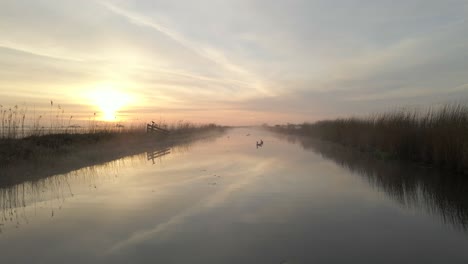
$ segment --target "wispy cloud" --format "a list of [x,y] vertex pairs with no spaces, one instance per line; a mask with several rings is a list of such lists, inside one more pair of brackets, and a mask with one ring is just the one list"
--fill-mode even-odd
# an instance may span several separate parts
[[[324,0],[311,1],[293,0],[287,2],[279,0],[223,1],[161,1],[157,0],[115,1],[19,1],[7,0],[0,2],[0,23],[3,33],[0,37],[0,94],[4,105],[50,97],[66,96],[62,101],[72,101],[76,95],[108,82],[130,94],[139,94],[142,99],[138,105],[129,106],[128,114],[137,115],[136,110],[148,117],[152,112],[165,112],[167,116],[198,121],[211,117],[216,121],[233,124],[275,122],[280,119],[310,121],[320,117],[332,117],[357,112],[371,112],[390,105],[408,103],[434,103],[456,99],[468,99],[467,74],[468,62],[468,2],[452,1],[448,4],[437,0],[380,2],[352,0],[338,3]],[[235,116],[227,119],[226,114]]]
[[68,54],[59,54],[45,50],[40,50],[32,49],[29,47],[22,47],[16,43],[9,43],[6,41],[0,41],[0,48],[26,53],[28,53],[32,55],[46,57],[44,58],[59,60],[75,62],[80,62],[85,61],[82,59],[77,57],[71,56]]
[[[259,79],[249,71],[243,68],[242,66],[235,63],[230,60],[220,51],[213,47],[188,39],[175,30],[154,21],[154,19],[150,18],[132,11],[127,10],[107,2],[103,2],[104,6],[116,14],[127,18],[130,22],[140,26],[149,27],[160,32],[180,44],[185,48],[192,51],[198,55],[215,63],[226,70],[239,76],[242,79],[234,79],[233,81],[245,84],[249,84],[250,87],[255,89],[260,92],[269,94],[269,91],[259,84]],[[200,78],[207,78],[205,77],[197,77]]]

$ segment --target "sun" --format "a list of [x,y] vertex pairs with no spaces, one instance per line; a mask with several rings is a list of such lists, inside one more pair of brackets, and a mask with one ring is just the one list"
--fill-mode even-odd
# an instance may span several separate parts
[[94,104],[99,107],[101,111],[101,115],[99,115],[99,119],[106,121],[113,121],[117,119],[117,114],[120,109],[125,106],[129,104],[131,99],[129,94],[123,92],[119,90],[109,86],[104,86],[102,87],[98,87],[94,89],[90,93],[90,97]]

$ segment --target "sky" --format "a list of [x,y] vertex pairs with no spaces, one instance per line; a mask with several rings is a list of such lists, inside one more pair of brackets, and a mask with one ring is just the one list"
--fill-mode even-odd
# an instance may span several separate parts
[[416,107],[467,101],[468,94],[468,0],[407,0],[403,1],[353,0],[330,1],[326,0],[199,0],[195,1],[123,0],[110,1],[40,0],[1,0],[0,8],[0,109],[6,110],[17,105],[31,116],[61,111],[63,116],[73,116],[75,120],[92,118],[95,112],[98,119],[113,121],[189,121],[197,123],[213,122],[226,125],[245,125],[310,122],[324,119],[386,111],[401,107]]

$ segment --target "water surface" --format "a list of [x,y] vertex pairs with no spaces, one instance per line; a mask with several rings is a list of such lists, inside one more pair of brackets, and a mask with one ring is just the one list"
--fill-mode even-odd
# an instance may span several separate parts
[[[277,136],[268,132],[246,128],[231,130],[223,136],[187,145],[151,151],[63,174],[0,189],[0,202],[2,209],[0,224],[0,263],[464,263],[468,263],[467,206],[467,190],[465,180],[438,173],[430,169],[376,160],[330,144]],[[266,143],[258,149],[255,142],[261,139]]]

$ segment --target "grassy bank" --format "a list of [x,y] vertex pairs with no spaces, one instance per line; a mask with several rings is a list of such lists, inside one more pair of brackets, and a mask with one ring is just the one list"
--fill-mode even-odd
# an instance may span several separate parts
[[368,152],[372,152],[382,158],[405,160],[424,163],[460,173],[468,173],[468,106],[460,104],[456,105],[447,105],[443,107],[417,111],[403,110],[374,115],[364,118],[347,118],[321,121],[309,124],[293,125],[278,125],[272,128],[274,131],[311,137],[334,142]]
[[[146,133],[145,127],[135,127],[131,129],[119,130],[95,130],[84,133],[72,133],[74,132],[37,135],[22,137],[8,137],[0,138],[0,167],[5,167],[27,162],[31,163],[50,162],[54,159],[71,156],[75,156],[84,151],[88,151],[98,148],[102,148],[116,152],[123,148],[131,149],[136,148],[140,149],[146,146],[151,146],[166,141],[177,140],[206,132],[215,131],[221,131],[225,128],[213,124],[207,125],[195,125],[188,123],[179,123],[171,126],[165,126],[170,131],[169,134],[153,133]],[[93,158],[91,156],[83,158]]]
[[[27,181],[37,181],[53,175],[62,174],[82,168],[106,163],[118,159],[142,153],[151,153],[164,149],[179,146],[187,146],[199,140],[210,140],[222,135],[227,128],[213,125],[196,126],[192,125],[183,125],[185,127],[173,126],[169,135],[159,134],[149,134],[140,130],[117,133],[73,134],[57,134],[41,136],[36,138],[26,138],[10,141],[10,152],[4,152],[1,146],[3,160],[0,164],[0,189]],[[15,159],[11,159],[11,155],[16,155]],[[9,161],[5,162],[5,154]]]

